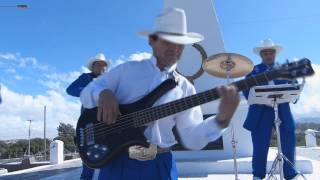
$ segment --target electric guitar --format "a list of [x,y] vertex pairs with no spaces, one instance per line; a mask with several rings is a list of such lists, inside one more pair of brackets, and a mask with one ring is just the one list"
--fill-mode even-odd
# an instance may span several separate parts
[[[89,109],[83,112],[80,117],[77,124],[75,141],[82,161],[88,166],[92,168],[100,168],[115,158],[120,154],[127,151],[128,147],[135,145],[140,145],[146,147],[150,146],[143,134],[144,125],[157,120],[205,103],[218,99],[219,95],[216,88],[211,89],[203,92],[166,103],[158,106],[152,107],[153,104],[164,94],[176,86],[176,82],[172,79],[168,79],[161,84],[154,90],[146,96],[136,102],[119,106],[122,115],[118,117],[117,122],[109,125],[97,121],[97,108]],[[301,77],[314,75],[314,72],[310,60],[305,58],[295,62],[285,64],[274,68],[273,70],[266,72],[232,83],[240,91],[246,90],[254,86],[262,84],[271,80],[282,78],[283,79],[295,79]]]

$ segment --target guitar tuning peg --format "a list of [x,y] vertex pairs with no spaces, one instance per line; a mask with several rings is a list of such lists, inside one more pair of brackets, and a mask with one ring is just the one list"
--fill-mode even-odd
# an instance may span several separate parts
[[291,72],[291,75],[294,77],[296,77],[297,73],[297,71],[295,70]]
[[288,63],[284,63],[279,66],[285,67],[288,67],[289,64]]
[[296,87],[299,85],[297,79],[293,79],[291,82],[292,85]]
[[303,68],[302,71],[303,74],[307,74],[307,68]]
[[289,60],[287,58],[286,60],[286,64],[289,64]]

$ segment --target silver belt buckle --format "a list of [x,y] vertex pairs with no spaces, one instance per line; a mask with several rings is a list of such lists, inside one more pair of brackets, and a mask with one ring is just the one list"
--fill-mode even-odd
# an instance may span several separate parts
[[157,145],[153,144],[149,144],[151,145],[147,148],[142,146],[137,145],[133,146],[130,146],[128,150],[129,152],[129,156],[131,159],[135,159],[141,161],[146,161],[155,159],[155,158],[157,154]]

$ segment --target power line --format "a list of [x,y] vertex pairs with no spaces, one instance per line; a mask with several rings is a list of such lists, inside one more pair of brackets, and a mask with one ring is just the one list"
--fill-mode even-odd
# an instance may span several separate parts
[[222,23],[223,24],[238,24],[236,25],[243,24],[252,24],[267,23],[282,22],[287,21],[291,21],[302,20],[314,18],[319,18],[320,21],[320,14],[314,14],[312,15],[301,16],[291,17],[277,17],[273,18],[259,19],[252,19],[241,21],[230,22]]
[[17,8],[21,10],[25,10],[29,8],[28,5],[24,4],[19,4],[17,5],[0,5],[0,8]]

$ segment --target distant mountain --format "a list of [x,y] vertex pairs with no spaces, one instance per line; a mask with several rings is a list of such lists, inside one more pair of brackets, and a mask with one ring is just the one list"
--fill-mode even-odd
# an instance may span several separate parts
[[[23,139],[12,139],[12,140],[3,140],[2,142],[4,142],[5,144],[13,144],[16,143],[18,141]],[[1,140],[0,141],[1,141]]]
[[315,123],[320,124],[320,117],[306,117],[304,118],[297,118],[296,121],[298,123]]

